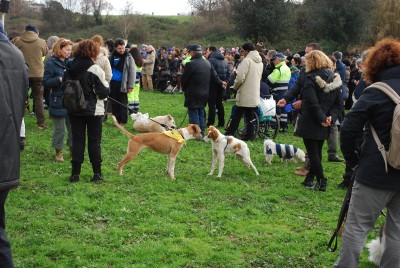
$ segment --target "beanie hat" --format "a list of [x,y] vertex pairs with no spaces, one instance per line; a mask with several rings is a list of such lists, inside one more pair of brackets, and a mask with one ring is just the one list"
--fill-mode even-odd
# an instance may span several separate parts
[[201,46],[196,44],[191,44],[193,45],[189,45],[187,48],[188,51],[196,51],[201,52],[202,50]]
[[286,59],[285,55],[282,53],[277,53],[274,57],[274,58],[281,59]]
[[33,24],[28,24],[25,29],[25,31],[32,31],[38,34],[38,32],[37,27]]

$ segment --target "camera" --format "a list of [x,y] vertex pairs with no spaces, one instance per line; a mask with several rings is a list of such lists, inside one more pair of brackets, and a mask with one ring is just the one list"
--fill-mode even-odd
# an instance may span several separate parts
[[9,8],[10,0],[1,0],[0,7],[0,13],[8,13]]

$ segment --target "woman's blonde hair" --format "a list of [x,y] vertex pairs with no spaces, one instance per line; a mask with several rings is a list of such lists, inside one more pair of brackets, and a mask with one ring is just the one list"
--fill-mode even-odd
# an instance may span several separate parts
[[95,35],[90,39],[97,44],[100,44],[98,45],[103,46],[104,42],[103,37],[100,35]]
[[61,38],[54,43],[52,53],[53,51],[53,55],[57,56],[55,57],[60,57],[61,55],[61,49],[65,47],[66,46],[70,45],[72,46],[73,44],[69,39]]
[[305,55],[306,67],[306,73],[319,69],[323,68],[327,68],[331,69],[333,68],[333,64],[330,58],[321,51],[317,50],[313,50]]

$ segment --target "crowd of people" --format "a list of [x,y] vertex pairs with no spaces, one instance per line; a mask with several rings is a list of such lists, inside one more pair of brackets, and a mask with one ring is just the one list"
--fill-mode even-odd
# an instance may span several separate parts
[[[207,126],[214,125],[225,128],[224,100],[234,94],[237,103],[225,135],[234,135],[243,116],[250,120],[260,104],[260,96],[272,94],[277,103],[277,111],[281,124],[280,132],[287,132],[289,123],[294,123],[294,135],[302,137],[307,153],[307,162],[294,173],[305,177],[303,184],[307,189],[326,191],[328,183],[323,171],[322,150],[324,140],[328,140],[328,162],[344,162],[337,154],[338,134],[340,126],[342,150],[346,161],[346,169],[340,187],[346,188],[353,187],[351,179],[356,166],[359,165],[354,186],[353,202],[350,207],[348,225],[345,232],[343,245],[338,262],[334,267],[356,267],[362,246],[381,209],[387,206],[388,212],[386,249],[384,267],[398,267],[400,263],[398,204],[400,197],[400,171],[390,167],[386,173],[368,127],[363,134],[363,128],[369,121],[384,138],[383,143],[386,147],[389,143],[391,105],[387,98],[376,90],[370,90],[368,94],[362,94],[367,85],[384,80],[400,93],[400,82],[398,72],[400,64],[400,43],[396,40],[383,40],[361,57],[343,58],[343,52],[324,53],[318,43],[310,43],[300,52],[268,50],[259,45],[245,43],[240,47],[228,48],[209,46],[203,49],[199,44],[193,44],[181,49],[174,47],[156,47],[149,45],[132,45],[120,38],[106,41],[99,35],[73,42],[65,38],[51,36],[46,41],[40,38],[36,25],[29,24],[21,35],[11,37],[12,46],[0,23],[1,66],[12,69],[15,73],[1,73],[4,94],[10,94],[10,87],[14,92],[14,97],[1,100],[12,100],[13,105],[2,104],[2,108],[15,107],[13,111],[7,111],[13,116],[3,120],[8,127],[3,129],[14,143],[8,143],[3,146],[19,143],[21,151],[25,143],[25,132],[23,118],[24,104],[28,87],[31,89],[37,126],[41,130],[47,129],[44,107],[48,107],[53,126],[52,146],[55,150],[54,161],[63,162],[64,139],[72,154],[70,182],[79,182],[86,144],[93,171],[92,183],[102,182],[102,166],[101,148],[102,124],[109,114],[115,116],[121,127],[128,123],[128,113],[137,113],[140,108],[140,90],[151,91],[155,90],[164,91],[171,84],[184,94],[184,106],[188,109],[189,123],[199,125],[203,136]],[[86,103],[85,109],[72,113],[63,106],[63,84],[68,79],[80,80]],[[0,183],[0,215],[4,218],[4,204],[9,189],[18,186],[19,168],[19,150],[10,149],[16,161],[10,166],[0,168],[7,181]],[[0,267],[11,267],[11,253],[3,253],[10,247],[4,233],[4,220],[0,221]],[[254,132],[249,126],[242,139],[248,141],[255,139]],[[344,118],[344,108],[353,109]],[[380,197],[371,200],[366,195]],[[291,112],[284,108],[288,105],[292,108]],[[362,219],[363,225],[357,224]]]

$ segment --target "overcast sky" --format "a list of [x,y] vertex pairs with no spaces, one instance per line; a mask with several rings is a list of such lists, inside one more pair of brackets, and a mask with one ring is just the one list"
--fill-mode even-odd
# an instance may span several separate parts
[[[158,15],[170,15],[185,14],[190,13],[190,7],[187,0],[130,0],[133,4],[133,11],[136,13],[146,14],[151,15],[151,14]],[[121,14],[121,11],[125,5],[126,0],[107,0],[114,6],[113,14]]]

